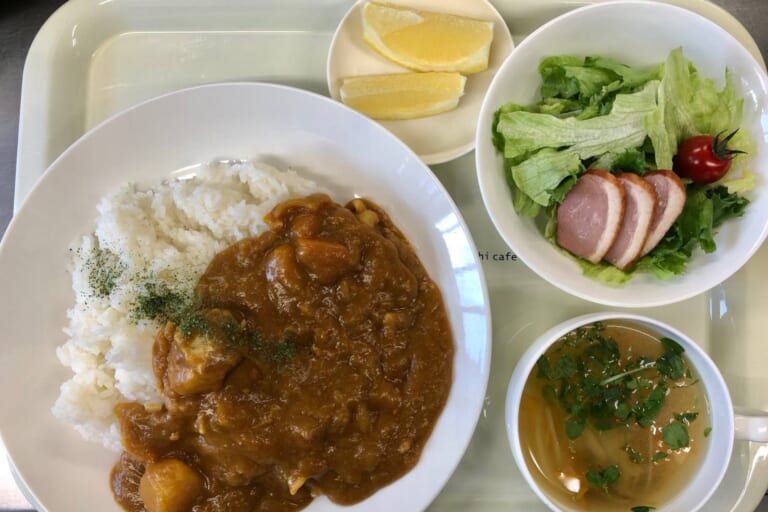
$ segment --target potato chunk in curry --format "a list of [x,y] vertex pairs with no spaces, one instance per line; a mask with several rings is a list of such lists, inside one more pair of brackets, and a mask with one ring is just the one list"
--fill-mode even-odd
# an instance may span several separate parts
[[139,485],[139,494],[147,512],[185,512],[190,510],[203,490],[203,481],[199,474],[180,460],[174,459],[165,459],[158,462],[149,464],[146,468]]

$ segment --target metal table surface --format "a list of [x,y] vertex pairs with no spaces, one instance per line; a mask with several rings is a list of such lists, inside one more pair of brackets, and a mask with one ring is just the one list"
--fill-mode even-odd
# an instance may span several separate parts
[[[4,233],[12,216],[20,95],[23,65],[30,45],[36,33],[44,22],[64,1],[60,0],[0,0],[0,237]],[[768,0],[713,0],[733,14],[750,32],[768,61]],[[6,462],[4,450],[0,444],[0,512],[33,510],[15,486]],[[768,512],[768,498],[757,509],[761,512]]]

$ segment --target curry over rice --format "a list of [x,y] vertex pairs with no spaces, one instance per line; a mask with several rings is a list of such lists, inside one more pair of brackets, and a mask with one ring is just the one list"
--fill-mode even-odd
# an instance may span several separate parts
[[112,472],[111,485],[116,499],[126,510],[156,512],[201,511],[299,510],[320,494],[342,505],[359,502],[406,473],[416,464],[450,392],[454,345],[440,290],[428,275],[411,246],[382,209],[367,200],[355,199],[344,208],[323,194],[283,201],[266,216],[269,231],[237,242],[215,256],[197,284],[192,305],[176,309],[156,335],[153,351],[153,370],[164,402],[154,406],[128,401],[116,406],[125,451]]

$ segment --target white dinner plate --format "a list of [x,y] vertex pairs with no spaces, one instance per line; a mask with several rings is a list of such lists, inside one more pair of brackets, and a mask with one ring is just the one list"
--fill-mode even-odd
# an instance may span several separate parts
[[[488,68],[481,72],[468,75],[464,94],[455,110],[433,116],[409,120],[378,121],[386,128],[402,140],[428,164],[437,164],[451,160],[470,152],[474,147],[475,127],[485,93],[495,73],[514,46],[507,24],[492,4],[486,0],[393,0],[386,3],[418,9],[459,15],[493,22],[494,30]],[[328,56],[327,72],[328,90],[334,99],[339,100],[339,90],[342,78],[353,76],[409,72],[406,68],[386,59],[364,42],[361,10],[364,0],[355,3],[346,14],[339,25],[332,41]]]
[[340,507],[323,498],[313,501],[307,511],[415,511],[424,509],[440,490],[460,460],[471,437],[482,406],[489,373],[491,346],[488,295],[474,243],[456,206],[438,180],[411,150],[376,123],[328,98],[288,87],[255,83],[225,83],[188,89],[151,100],[112,118],[88,132],[54,162],[13,219],[0,246],[0,433],[33,505],[42,511],[118,511],[109,487],[109,471],[119,455],[82,440],[71,427],[55,419],[50,412],[62,382],[71,374],[56,359],[54,349],[65,341],[66,310],[74,301],[67,269],[68,247],[77,237],[93,228],[97,199],[126,182],[158,182],[177,170],[224,157],[260,160],[314,179],[341,203],[356,195],[369,197],[385,208],[414,246],[432,278],[440,285],[449,312],[456,345],[453,385],[449,399],[417,466],[402,478],[354,507]]

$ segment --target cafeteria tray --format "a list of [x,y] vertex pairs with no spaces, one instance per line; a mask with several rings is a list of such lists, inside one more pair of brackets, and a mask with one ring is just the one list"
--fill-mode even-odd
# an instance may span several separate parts
[[[325,63],[333,32],[353,0],[70,0],[47,21],[33,42],[24,69],[20,117],[15,210],[51,162],[84,132],[118,111],[160,94],[197,84],[236,80],[277,82],[326,94]],[[545,510],[518,472],[507,443],[504,421],[504,401],[507,383],[518,358],[533,339],[549,327],[572,316],[607,309],[567,295],[535,275],[511,253],[496,232],[484,208],[475,177],[473,153],[456,160],[431,167],[457,203],[472,232],[481,257],[489,288],[493,317],[493,361],[484,411],[463,461],[429,510],[442,511]],[[634,311],[666,321],[700,342],[718,364],[738,405],[768,410],[768,352],[762,344],[762,333],[768,332],[768,296],[759,287],[768,270],[768,246],[764,246],[745,268],[726,282],[707,293],[675,305]],[[768,445],[737,441],[727,475],[704,511],[754,510],[768,487]],[[593,2],[566,0],[496,0],[492,2],[510,26],[515,44],[546,21],[569,10]],[[705,0],[670,0],[710,18],[738,38],[763,63],[759,50],[743,26],[724,10]]]

